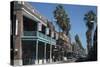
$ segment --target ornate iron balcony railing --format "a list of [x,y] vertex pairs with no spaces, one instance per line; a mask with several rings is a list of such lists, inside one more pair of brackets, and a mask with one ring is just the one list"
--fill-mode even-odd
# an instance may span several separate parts
[[51,37],[47,36],[47,35],[42,33],[38,31],[24,31],[23,34],[23,36],[30,36],[28,37],[32,36],[46,40],[51,41],[49,42],[54,42],[55,44],[56,40]]

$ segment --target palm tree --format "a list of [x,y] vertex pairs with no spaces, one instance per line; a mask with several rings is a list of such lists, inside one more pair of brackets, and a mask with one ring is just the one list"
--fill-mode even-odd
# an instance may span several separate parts
[[69,31],[71,27],[70,24],[70,18],[69,20],[68,15],[65,11],[62,5],[58,5],[54,11],[54,18],[58,21],[56,21],[58,24],[66,34],[67,36],[69,33]]
[[92,10],[88,12],[87,12],[84,16],[85,23],[87,27],[86,38],[87,36],[87,48],[88,52],[89,52],[92,46],[92,32],[94,28],[94,24],[96,21],[96,15]]
[[[64,9],[65,8],[61,5],[58,5],[54,11],[54,17],[56,20],[56,24],[57,22],[60,28],[61,28],[63,33],[67,35],[69,35],[69,32],[71,27],[70,23],[70,19],[69,19],[68,15]],[[63,40],[59,38],[59,41],[57,41],[62,43],[58,43],[61,45],[61,49],[64,49],[63,45],[64,47],[63,43],[65,42]],[[60,31],[59,35],[62,35],[60,30],[59,33]],[[67,50],[68,49],[63,50],[66,52]],[[62,50],[60,51],[62,52]],[[63,54],[64,53],[62,53],[62,54]],[[59,53],[59,55],[60,55],[60,54]],[[63,57],[63,56],[62,55],[62,57]]]

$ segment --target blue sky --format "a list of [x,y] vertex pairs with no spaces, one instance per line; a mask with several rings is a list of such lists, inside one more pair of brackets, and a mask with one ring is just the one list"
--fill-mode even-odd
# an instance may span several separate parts
[[[89,10],[93,10],[97,15],[96,11],[97,13],[97,9],[96,6],[85,6],[77,5],[63,4],[64,8],[66,12],[69,16],[71,25],[71,31],[70,29],[71,38],[72,42],[74,42],[74,38],[76,34],[78,34],[81,40],[83,47],[86,48],[86,38],[85,34],[87,29],[85,23],[83,19],[84,18],[84,14],[88,12]],[[54,20],[53,12],[58,4],[45,3],[41,3],[31,2],[29,3],[35,8],[44,16],[51,21],[55,21]],[[58,27],[56,26],[57,31],[58,29]]]

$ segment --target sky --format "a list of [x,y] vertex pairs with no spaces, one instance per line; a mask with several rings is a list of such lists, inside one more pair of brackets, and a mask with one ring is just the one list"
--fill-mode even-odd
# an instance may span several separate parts
[[[62,4],[64,8],[70,19],[71,28],[70,32],[71,36],[71,42],[75,42],[75,39],[74,38],[76,34],[78,34],[82,43],[82,45],[85,49],[87,44],[86,41],[86,34],[87,28],[85,24],[85,21],[83,20],[84,18],[84,14],[91,10],[93,10],[97,15],[97,7],[95,6],[81,5],[76,5],[66,4]],[[36,9],[37,9],[37,12],[38,10],[40,14],[44,16],[49,20],[52,21],[55,26],[56,26],[56,30],[58,31],[59,30],[58,26],[54,23],[54,20],[55,22],[53,12],[58,4],[52,3],[54,4],[50,3],[42,3],[30,2],[31,5]]]

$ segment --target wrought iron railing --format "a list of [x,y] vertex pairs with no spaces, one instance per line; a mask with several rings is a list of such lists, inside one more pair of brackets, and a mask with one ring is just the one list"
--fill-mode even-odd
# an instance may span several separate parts
[[24,31],[24,36],[34,36],[47,40],[52,42],[56,42],[56,40],[48,36],[47,35],[37,31]]

